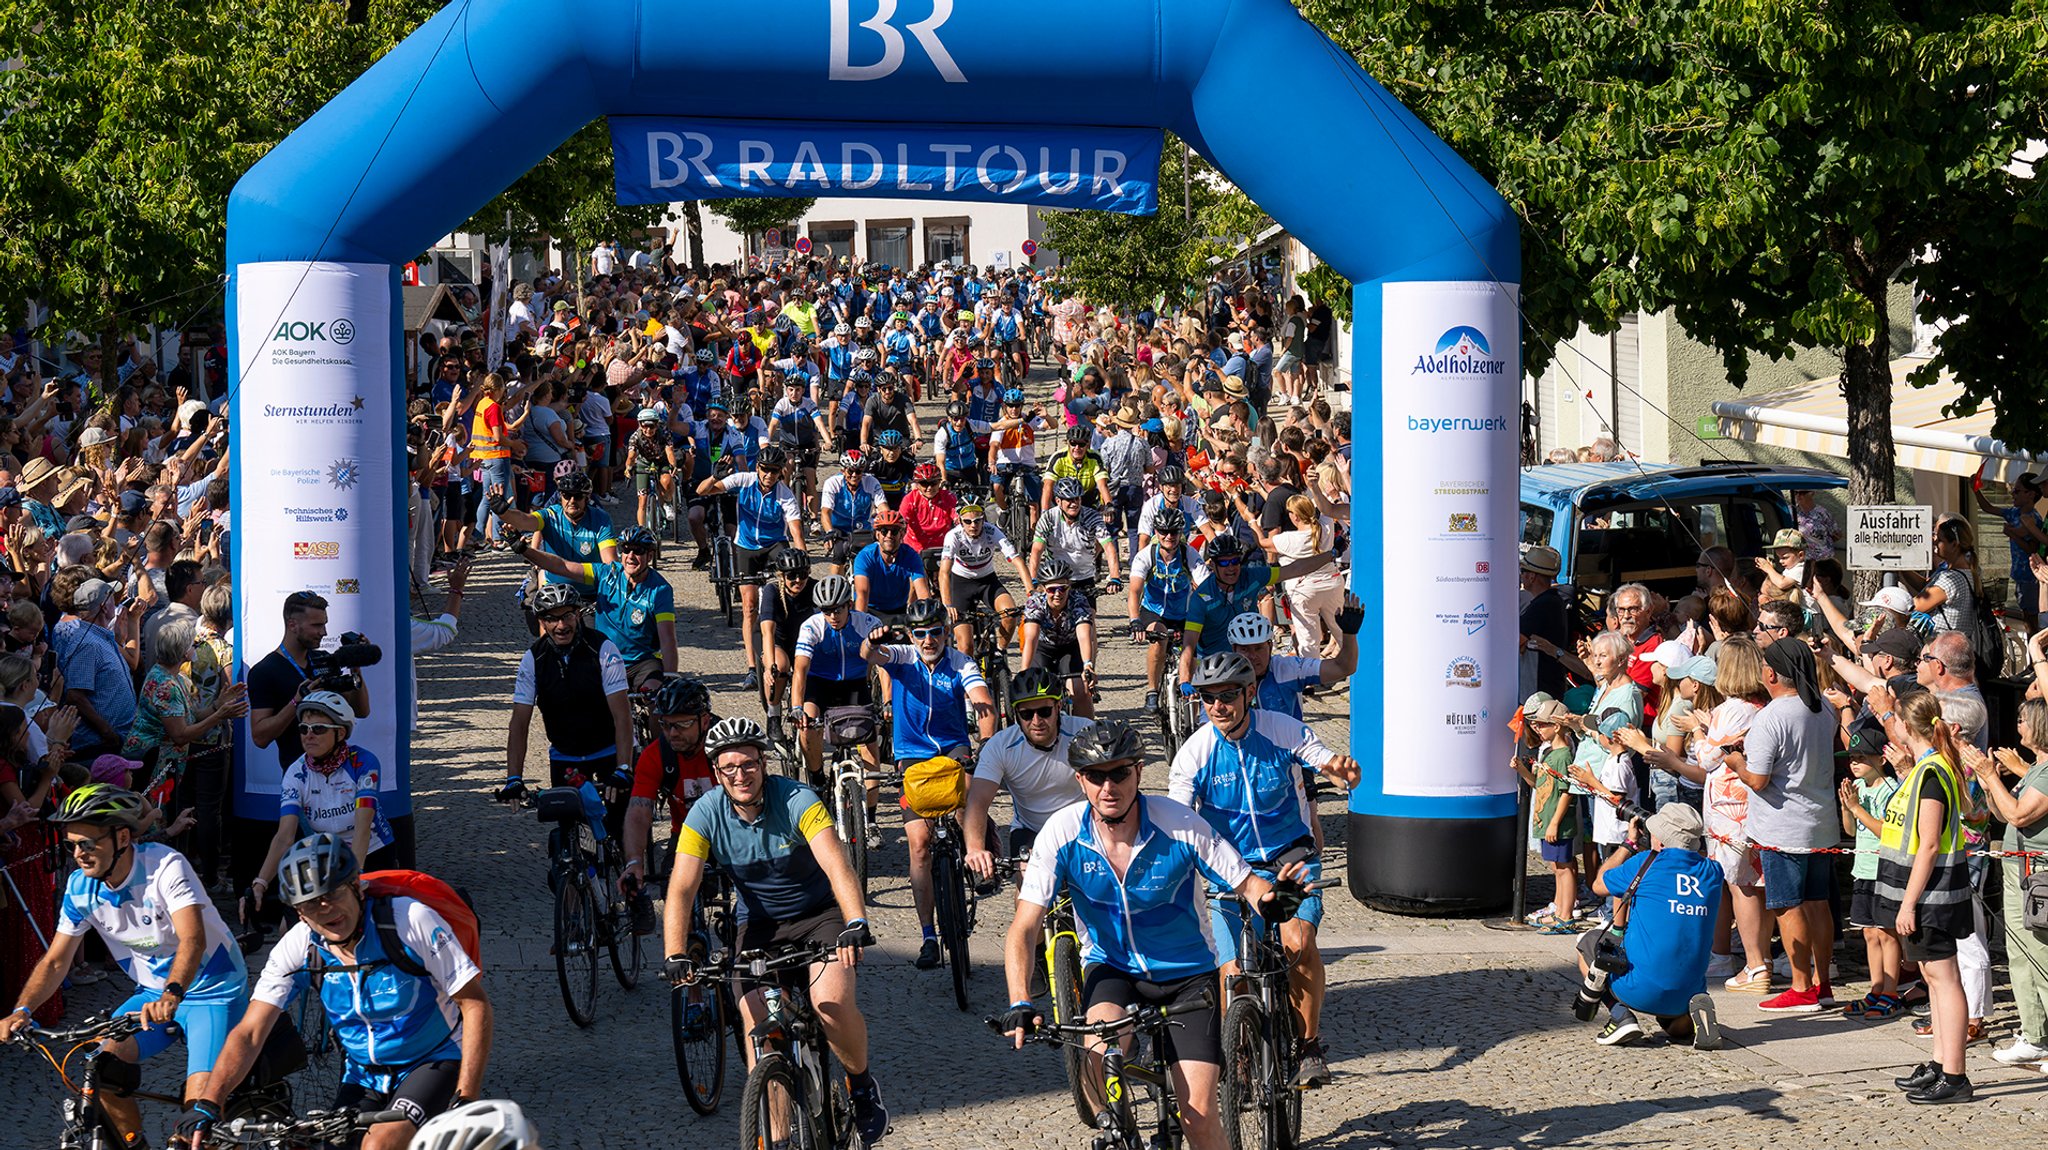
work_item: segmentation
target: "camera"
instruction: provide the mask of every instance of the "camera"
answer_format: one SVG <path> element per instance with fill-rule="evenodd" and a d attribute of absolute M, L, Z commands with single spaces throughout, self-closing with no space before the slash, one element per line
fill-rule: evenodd
<path fill-rule="evenodd" d="M 343 632 L 339 646 L 332 651 L 317 649 L 308 656 L 308 691 L 325 690 L 346 694 L 362 687 L 360 668 L 379 664 L 383 654 L 382 649 L 359 632 Z"/>
<path fill-rule="evenodd" d="M 1573 1015 L 1581 1022 L 1593 1021 L 1604 1002 L 1608 984 L 1613 976 L 1628 971 L 1631 965 L 1625 951 L 1622 937 L 1614 929 L 1603 930 L 1595 939 L 1587 970 L 1572 1004 Z"/>

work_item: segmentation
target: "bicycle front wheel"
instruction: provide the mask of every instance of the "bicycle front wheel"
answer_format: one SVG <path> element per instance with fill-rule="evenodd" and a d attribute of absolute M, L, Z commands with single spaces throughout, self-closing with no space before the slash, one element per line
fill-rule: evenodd
<path fill-rule="evenodd" d="M 849 863 L 865 897 L 868 888 L 869 862 L 866 829 L 865 785 L 859 776 L 850 773 L 840 775 L 835 785 L 836 815 L 843 837 Z"/>
<path fill-rule="evenodd" d="M 786 1056 L 777 1051 L 762 1055 L 747 1078 L 742 1098 L 741 1135 L 742 1150 L 825 1150 L 825 1143 L 813 1121 L 799 1072 Z"/>
<path fill-rule="evenodd" d="M 1051 962 L 1051 993 L 1055 1021 L 1064 1024 L 1076 1024 L 1084 1020 L 1080 996 L 1083 974 L 1077 940 L 1073 934 L 1063 932 L 1054 938 Z M 1094 1128 L 1098 1107 L 1091 1098 L 1089 1065 L 1085 1050 L 1073 1043 L 1061 1047 L 1063 1067 L 1077 1117 L 1084 1127 Z"/>
<path fill-rule="evenodd" d="M 716 985 L 701 981 L 690 985 L 673 987 L 671 995 L 671 1029 L 678 1074 L 687 1101 L 696 1114 L 709 1116 L 718 1109 L 727 1063 L 724 1035 L 727 1022 L 724 1012 L 724 997 Z"/>
<path fill-rule="evenodd" d="M 970 1005 L 967 989 L 969 962 L 966 899 L 963 874 L 957 859 L 948 851 L 938 850 L 932 856 L 932 878 L 935 903 L 935 917 L 942 943 L 948 955 L 956 1006 L 964 1012 Z"/>
<path fill-rule="evenodd" d="M 611 909 L 607 912 L 611 920 L 609 955 L 615 978 L 622 989 L 631 990 L 636 988 L 645 964 L 644 937 L 634 933 L 630 906 L 624 899 L 614 895 Z"/>
<path fill-rule="evenodd" d="M 588 1027 L 594 1023 L 594 1002 L 598 966 L 597 927 L 596 918 L 598 911 L 586 880 L 573 876 L 558 884 L 554 910 L 554 954 L 560 988 L 566 1008 L 573 1022 L 580 1027 Z"/>
<path fill-rule="evenodd" d="M 1231 1004 L 1225 1016 L 1222 1031 L 1222 1063 L 1218 1095 L 1219 1115 L 1232 1150 L 1277 1150 L 1274 1108 L 1268 1096 L 1272 1060 L 1265 1041 L 1263 1012 L 1256 1001 L 1242 997 Z"/>
<path fill-rule="evenodd" d="M 1277 1012 L 1271 1012 L 1274 1049 L 1272 1059 L 1277 1069 L 1273 1080 L 1276 1084 L 1276 1093 L 1273 1099 L 1275 1139 L 1278 1150 L 1293 1150 L 1300 1145 L 1300 1138 L 1304 1092 L 1290 1088 L 1298 1067 L 1297 1048 L 1299 1023 L 1293 1008 L 1283 995 Z"/>

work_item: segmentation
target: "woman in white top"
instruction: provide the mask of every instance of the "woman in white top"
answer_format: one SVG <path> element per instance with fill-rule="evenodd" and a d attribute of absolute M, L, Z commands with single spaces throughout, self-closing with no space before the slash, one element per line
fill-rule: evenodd
<path fill-rule="evenodd" d="M 1296 654 L 1312 657 L 1324 653 L 1324 642 L 1336 635 L 1335 614 L 1344 604 L 1345 578 L 1334 564 L 1286 581 L 1283 585 L 1291 615 Z M 1287 501 L 1287 513 L 1294 527 L 1271 536 L 1279 564 L 1283 566 L 1300 559 L 1322 555 L 1335 547 L 1335 522 L 1322 514 L 1310 496 L 1296 494 Z"/>
<path fill-rule="evenodd" d="M 271 886 L 278 863 L 290 845 L 305 835 L 328 832 L 349 842 L 363 872 L 389 867 L 393 832 L 379 809 L 380 764 L 373 754 L 348 742 L 356 717 L 343 696 L 331 691 L 312 691 L 298 703 L 298 728 L 305 754 L 285 770 L 280 786 L 278 827 L 266 857 L 253 882 L 242 915 L 244 922 L 260 907 Z"/>
<path fill-rule="evenodd" d="M 1750 791 L 1724 760 L 1728 751 L 1739 747 L 1766 697 L 1762 680 L 1763 661 L 1755 641 L 1746 635 L 1731 635 L 1720 644 L 1714 681 L 1725 700 L 1710 711 L 1696 743 L 1698 762 L 1706 771 L 1702 813 L 1708 838 L 1708 855 L 1722 867 L 1727 898 L 1717 928 L 1713 950 L 1717 961 L 1732 954 L 1729 936 L 1731 923 L 1744 948 L 1743 967 L 1725 982 L 1726 989 L 1763 994 L 1769 990 L 1771 975 L 1769 941 L 1758 850 L 1748 839 L 1746 829 Z"/>

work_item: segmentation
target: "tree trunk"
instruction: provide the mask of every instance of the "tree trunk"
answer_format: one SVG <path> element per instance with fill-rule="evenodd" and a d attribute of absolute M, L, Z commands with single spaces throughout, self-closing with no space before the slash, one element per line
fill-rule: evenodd
<path fill-rule="evenodd" d="M 1874 308 L 1873 332 L 1867 340 L 1845 348 L 1843 381 L 1846 403 L 1850 473 L 1848 501 L 1853 504 L 1888 504 L 1895 501 L 1896 454 L 1892 431 L 1892 390 L 1889 319 L 1883 286 L 1868 294 Z M 1874 594 L 1882 579 L 1878 572 L 1856 572 L 1854 591 L 1860 600 Z"/>
<path fill-rule="evenodd" d="M 692 270 L 705 267 L 703 244 L 703 219 L 701 206 L 698 201 L 692 200 L 683 203 L 687 227 L 687 248 L 689 265 Z"/>

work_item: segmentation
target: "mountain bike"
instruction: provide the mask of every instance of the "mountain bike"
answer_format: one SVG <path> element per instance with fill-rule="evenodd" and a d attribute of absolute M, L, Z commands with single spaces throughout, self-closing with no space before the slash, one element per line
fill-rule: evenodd
<path fill-rule="evenodd" d="M 1043 1023 L 1025 1041 L 1080 1047 L 1092 1038 L 1107 1044 L 1102 1059 L 1106 1105 L 1090 1123 L 1096 1131 L 1090 1150 L 1175 1150 L 1182 1144 L 1183 1134 L 1169 1066 L 1165 1054 L 1172 1017 L 1211 1006 L 1214 992 L 1206 990 L 1187 1003 L 1135 1004 L 1124 1017 L 1093 1023 Z M 1139 1039 L 1134 1050 L 1126 1053 L 1123 1042 L 1128 1035 Z M 989 1018 L 986 1024 L 1001 1033 L 1005 1024 L 1001 1019 Z"/>
<path fill-rule="evenodd" d="M 554 893 L 554 956 L 560 990 L 570 1017 L 580 1028 L 593 1025 L 599 950 L 607 951 L 615 977 L 622 989 L 634 989 L 645 963 L 644 940 L 632 930 L 630 902 L 617 890 L 623 864 L 615 837 L 608 837 L 600 848 L 590 831 L 581 782 L 571 778 L 574 785 L 544 789 L 528 801 L 542 822 L 552 824 L 549 833 L 549 884 Z"/>
<path fill-rule="evenodd" d="M 1239 917 L 1238 959 L 1239 973 L 1232 981 L 1233 994 L 1222 1023 L 1222 1065 L 1219 1083 L 1219 1114 L 1233 1150 L 1294 1150 L 1300 1140 L 1302 1093 L 1292 1085 L 1299 1062 L 1298 1020 L 1291 1000 L 1290 962 L 1281 938 L 1282 918 L 1255 916 L 1244 898 L 1232 891 L 1212 894 L 1212 901 L 1236 903 Z M 1332 879 L 1304 885 L 1308 891 L 1341 885 Z"/>
<path fill-rule="evenodd" d="M 738 562 L 735 541 L 726 532 L 724 494 L 707 496 L 706 522 L 711 554 L 710 580 L 716 594 L 722 619 L 728 628 L 735 626 L 740 599 Z"/>
<path fill-rule="evenodd" d="M 934 922 L 942 949 L 948 957 L 956 1006 L 963 1011 L 969 1009 L 967 981 L 970 970 L 969 939 L 976 923 L 979 897 L 975 884 L 968 881 L 964 860 L 966 851 L 964 835 L 954 814 L 928 820 L 932 832 L 931 855 L 931 876 L 934 904 Z"/>
<path fill-rule="evenodd" d="M 688 1105 L 698 1114 L 708 1116 L 718 1109 L 727 1067 L 725 1034 L 731 1031 L 739 1058 L 745 1059 L 745 1040 L 729 980 L 700 977 L 671 988 L 671 1031 L 678 1072 Z M 693 908 L 687 955 L 695 963 L 711 970 L 727 964 L 736 944 L 738 928 L 731 887 L 720 872 L 707 867 Z"/>
<path fill-rule="evenodd" d="M 1020 467 L 1000 482 L 1006 496 L 1002 511 L 1004 533 L 1024 551 L 1029 549 L 1042 473 L 1035 467 Z"/>
<path fill-rule="evenodd" d="M 767 1015 L 749 1035 L 755 1060 L 742 1093 L 741 1146 L 747 1150 L 848 1150 L 861 1145 L 843 1072 L 836 1065 L 809 994 L 809 966 L 835 960 L 835 951 L 823 946 L 805 945 L 751 952 L 738 954 L 731 969 L 747 984 L 761 986 Z"/>
<path fill-rule="evenodd" d="M 52 1029 L 30 1026 L 20 1031 L 13 1041 L 36 1052 L 53 1068 L 67 1093 L 62 1103 L 63 1126 L 55 1144 L 60 1150 L 116 1150 L 124 1144 L 100 1103 L 100 1062 L 95 1056 L 102 1042 L 118 1042 L 141 1033 L 142 1027 L 138 1014 L 92 1017 L 71 1028 Z M 226 1099 L 223 1109 L 226 1118 L 263 1120 L 290 1116 L 293 1096 L 286 1077 L 305 1065 L 305 1052 L 288 1018 L 274 1030 L 244 1083 Z M 182 1109 L 183 1097 L 133 1089 L 127 1096 Z M 83 1053 L 83 1062 L 74 1079 L 71 1063 Z"/>
<path fill-rule="evenodd" d="M 1062 887 L 1046 912 L 1042 930 L 1043 984 L 1038 988 L 1047 990 L 1052 1009 L 1051 1020 L 1058 1024 L 1082 1023 L 1085 1013 L 1080 993 L 1084 978 L 1079 936 L 1070 893 Z M 1078 1120 L 1083 1126 L 1093 1126 L 1102 1101 L 1089 1086 L 1090 1076 L 1085 1049 L 1077 1043 L 1061 1046 L 1063 1069 Z M 1027 852 L 1000 861 L 1020 884 L 1029 857 Z"/>
<path fill-rule="evenodd" d="M 1145 634 L 1146 643 L 1166 645 L 1165 670 L 1161 684 L 1160 705 L 1156 713 L 1160 726 L 1166 758 L 1170 761 L 1198 726 L 1197 700 L 1182 693 L 1180 657 L 1186 633 L 1182 630 L 1154 625 Z"/>
<path fill-rule="evenodd" d="M 1007 648 L 1002 623 L 1014 623 L 1022 615 L 1022 608 L 1014 607 L 999 612 L 990 608 L 985 601 L 978 598 L 969 611 L 974 657 L 991 693 L 999 727 L 1015 722 L 1010 708 L 1012 675 L 1007 656 Z"/>
<path fill-rule="evenodd" d="M 876 745 L 880 732 L 879 714 L 872 705 L 855 705 L 828 708 L 821 718 L 826 754 L 825 768 L 834 818 L 851 866 L 865 896 L 870 873 L 868 832 L 872 818 L 867 806 L 867 787 L 884 776 L 859 754 L 859 747 Z"/>
<path fill-rule="evenodd" d="M 315 1110 L 296 1118 L 287 1113 L 278 1117 L 226 1119 L 215 1125 L 198 1144 L 206 1150 L 223 1150 L 245 1148 L 252 1150 L 322 1150 L 327 1147 L 353 1145 L 363 1132 L 374 1126 L 390 1122 L 411 1121 L 411 1115 L 401 1110 L 364 1112 L 344 1108 L 331 1111 Z"/>

